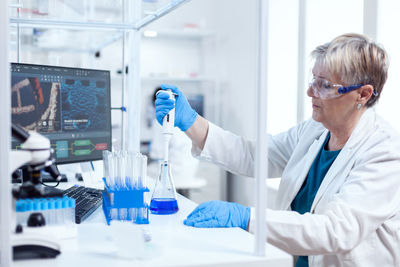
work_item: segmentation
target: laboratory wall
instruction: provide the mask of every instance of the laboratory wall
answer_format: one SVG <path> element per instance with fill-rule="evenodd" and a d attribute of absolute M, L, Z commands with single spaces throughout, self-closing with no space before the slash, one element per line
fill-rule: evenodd
<path fill-rule="evenodd" d="M 219 36 L 219 48 L 218 63 L 220 67 L 218 73 L 221 78 L 221 89 L 223 97 L 221 100 L 222 112 L 220 126 L 236 134 L 244 136 L 251 140 L 255 140 L 256 118 L 256 91 L 257 21 L 257 10 L 256 1 L 235 0 L 235 1 L 223 0 L 225 1 L 215 1 L 216 9 L 220 11 L 216 20 L 215 28 Z M 227 192 L 225 196 L 227 200 L 248 203 L 252 203 L 252 178 L 242 177 L 227 172 L 226 188 Z"/>
<path fill-rule="evenodd" d="M 400 70 L 400 53 L 398 47 L 399 38 L 394 27 L 400 23 L 398 15 L 400 6 L 397 0 L 380 1 L 312 0 L 303 1 L 281 0 L 270 0 L 269 4 L 268 23 L 268 65 L 267 69 L 268 86 L 267 129 L 269 133 L 274 134 L 284 131 L 298 123 L 311 117 L 311 100 L 306 94 L 311 67 L 310 53 L 317 46 L 323 44 L 344 33 L 354 32 L 358 33 L 373 32 L 376 25 L 376 36 L 372 36 L 386 48 L 391 60 L 388 80 L 379 103 L 375 109 L 396 128 L 400 130 L 400 122 L 397 118 L 398 110 L 396 102 L 399 91 L 395 89 L 399 79 L 397 74 Z M 181 9 L 160 21 L 158 27 L 180 27 L 192 23 L 202 31 L 211 32 L 213 37 L 199 40 L 170 40 L 172 46 L 182 44 L 186 47 L 175 48 L 175 52 L 167 56 L 159 54 L 160 57 L 173 57 L 166 63 L 168 72 L 191 72 L 204 77 L 212 75 L 212 82 L 191 83 L 187 81 L 175 81 L 184 92 L 203 92 L 207 105 L 206 118 L 225 129 L 251 140 L 255 140 L 256 120 L 256 76 L 257 10 L 256 1 L 240 0 L 203 0 L 190 2 Z M 205 165 L 200 167 L 210 184 L 196 193 L 194 199 L 199 202 L 211 199 L 226 199 L 248 205 L 253 205 L 254 179 L 248 177 L 244 177 L 221 171 L 207 172 L 215 166 Z M 156 44 L 143 40 L 143 55 L 149 56 L 149 47 Z M 376 14 L 375 18 L 366 17 L 366 10 Z M 299 17 L 302 4 L 305 8 L 303 16 Z M 299 40 L 304 40 L 304 46 L 300 45 Z M 167 46 L 158 51 L 167 51 Z M 144 61 L 143 70 L 148 70 Z M 298 61 L 303 55 L 304 61 Z M 162 41 L 162 45 L 170 45 Z M 152 60 L 158 61 L 155 56 Z"/>
<path fill-rule="evenodd" d="M 236 134 L 244 136 L 251 140 L 255 140 L 256 118 L 256 93 L 257 27 L 257 2 L 242 0 L 222 0 L 216 1 L 205 0 L 201 1 L 191 1 L 171 15 L 162 19 L 154 25 L 144 30 L 156 30 L 161 35 L 163 29 L 173 28 L 181 28 L 188 24 L 196 24 L 200 29 L 195 30 L 210 33 L 210 36 L 201 38 L 201 41 L 185 38 L 178 40 L 174 38 L 143 38 L 142 55 L 142 74 L 147 78 L 142 81 L 144 96 L 142 103 L 145 103 L 159 82 L 167 81 L 176 84 L 186 95 L 195 92 L 204 94 L 206 108 L 204 117 L 213 123 Z M 213 165 L 202 163 L 199 167 L 198 176 L 207 180 L 207 186 L 192 192 L 191 197 L 194 201 L 199 202 L 214 199 L 232 200 L 244 203 L 252 203 L 252 178 L 234 175 Z M 282 116 L 280 122 L 289 127 L 295 120 L 296 101 L 295 97 L 286 101 L 287 106 L 281 106 Z M 290 62 L 291 53 L 285 52 L 275 63 L 280 68 L 287 68 L 286 75 L 291 71 L 295 74 L 296 58 L 294 55 L 291 63 L 287 66 L 280 63 L 281 57 Z M 285 88 L 280 88 L 273 93 L 274 97 L 281 97 L 287 94 L 288 90 L 296 91 L 295 84 L 296 80 L 294 75 L 292 82 L 288 82 Z M 177 79 L 186 73 L 195 72 L 201 77 L 206 77 L 206 81 L 196 82 Z M 152 133 L 145 126 L 143 121 L 141 129 L 143 129 L 143 140 Z M 287 46 L 297 39 L 288 34 Z M 278 42 L 273 45 L 283 45 Z M 292 50 L 296 51 L 294 44 Z"/>
<path fill-rule="evenodd" d="M 142 114 L 148 113 L 147 103 L 156 86 L 163 82 L 176 84 L 186 94 L 199 93 L 204 95 L 205 112 L 204 117 L 211 122 L 232 132 L 252 140 L 255 140 L 256 118 L 256 88 L 257 10 L 256 1 L 236 0 L 222 0 L 216 1 L 204 0 L 202 1 L 191 1 L 178 10 L 145 29 L 144 34 L 154 31 L 160 35 L 154 38 L 143 37 L 142 41 L 141 62 L 142 73 L 143 101 Z M 231 199 L 246 203 L 252 199 L 252 194 L 247 192 L 248 182 L 252 183 L 252 178 L 241 177 L 230 174 L 216 166 L 202 162 L 196 176 L 207 180 L 207 186 L 191 192 L 191 198 L 198 202 L 214 199 Z M 183 29 L 185 33 L 195 32 L 202 33 L 203 37 L 192 38 L 181 36 L 162 36 L 164 32 L 172 29 Z M 292 111 L 282 113 L 285 118 L 285 125 L 290 125 L 289 121 L 295 121 L 295 98 L 290 105 Z M 151 127 L 146 127 L 146 118 L 142 123 L 142 141 L 151 140 Z M 274 95 L 282 95 L 286 94 L 285 90 L 280 90 Z M 284 57 L 290 60 L 289 53 L 284 53 Z M 247 189 L 236 193 L 236 188 Z M 289 68 L 293 69 L 296 65 L 291 64 Z M 196 79 L 186 79 L 191 76 Z"/>
<path fill-rule="evenodd" d="M 358 0 L 351 1 L 341 0 L 327 0 L 325 1 L 311 0 L 306 1 L 305 32 L 305 51 L 308 56 L 314 48 L 331 40 L 335 37 L 342 34 L 352 32 L 359 33 L 363 33 L 363 28 L 364 0 Z M 305 97 L 304 106 L 305 119 L 310 117 L 312 109 L 310 99 L 309 97 Z M 310 65 L 311 61 L 307 60 L 305 63 L 306 78 L 307 76 L 306 82 L 308 82 L 312 66 Z M 305 83 L 304 90 L 304 94 L 306 94 L 307 87 Z M 342 17 L 347 19 L 338 19 Z"/>
<path fill-rule="evenodd" d="M 191 1 L 175 13 L 159 21 L 152 29 L 178 28 L 189 23 L 195 24 L 203 30 L 212 32 L 212 45 L 204 46 L 205 38 L 200 43 L 191 39 L 155 41 L 144 37 L 142 51 L 142 73 L 147 77 L 165 76 L 166 80 L 177 84 L 185 93 L 198 92 L 204 93 L 206 102 L 214 105 L 204 117 L 227 130 L 251 140 L 255 140 L 256 120 L 256 106 L 257 8 L 256 1 L 236 0 L 221 0 L 217 1 Z M 303 77 L 304 83 L 302 88 L 298 88 L 298 75 L 303 73 L 307 76 L 310 68 L 308 55 L 316 45 L 324 43 L 344 32 L 362 32 L 363 12 L 363 0 L 357 0 L 347 4 L 345 0 L 320 2 L 311 0 L 306 2 L 306 18 L 298 18 L 300 1 L 282 0 L 284 1 L 269 1 L 268 64 L 268 90 L 267 127 L 269 133 L 274 134 L 284 131 L 295 125 L 299 119 L 297 115 L 298 108 L 304 109 L 304 115 L 300 120 L 307 119 L 310 115 L 310 101 L 306 95 L 308 77 Z M 227 172 L 208 172 L 213 166 L 200 166 L 210 185 L 200 190 L 194 200 L 199 202 L 216 198 L 239 202 L 248 205 L 253 204 L 254 178 L 240 176 Z M 216 83 L 192 83 L 173 79 L 185 73 L 194 72 L 202 75 L 213 74 Z M 299 19 L 305 19 L 305 51 L 299 51 Z M 162 79 L 156 81 L 148 79 L 143 81 L 144 95 L 149 94 Z M 326 11 L 334 10 L 349 18 L 345 21 L 336 19 L 338 13 Z M 298 59 L 299 53 L 305 53 L 306 61 L 299 64 Z M 300 103 L 297 95 L 299 91 L 304 94 Z M 303 72 L 298 71 L 299 67 L 303 68 Z M 210 101 L 215 97 L 218 101 Z M 216 179 L 221 182 L 215 184 Z M 220 189 L 216 190 L 217 185 Z"/>
<path fill-rule="evenodd" d="M 199 65 L 198 59 L 187 57 L 190 53 L 194 58 L 201 54 L 203 67 L 200 71 L 214 76 L 216 84 L 199 83 L 195 84 L 187 82 L 175 81 L 186 94 L 195 91 L 202 91 L 208 104 L 212 103 L 214 113 L 204 114 L 207 119 L 227 130 L 251 140 L 255 140 L 256 120 L 256 86 L 257 34 L 257 1 L 235 0 L 221 0 L 217 1 L 191 1 L 171 16 L 163 18 L 152 29 L 181 27 L 185 21 L 190 21 L 200 24 L 207 31 L 212 31 L 212 38 L 203 39 L 203 47 L 194 47 L 195 40 L 179 40 L 180 45 L 186 44 L 186 47 L 178 46 L 175 51 L 167 47 L 177 40 L 150 40 L 144 37 L 142 49 L 142 67 L 143 73 L 156 70 L 161 66 L 149 67 L 151 61 L 161 61 L 160 65 L 166 65 L 167 73 L 161 73 L 167 79 L 174 76 L 171 72 L 181 72 L 182 64 L 187 68 Z M 278 133 L 296 124 L 297 95 L 297 16 L 298 4 L 288 1 L 270 1 L 271 11 L 268 15 L 270 19 L 269 62 L 268 85 L 270 89 L 268 93 L 268 128 L 271 133 Z M 202 164 L 200 174 L 205 175 L 209 184 L 200 191 L 194 193 L 194 200 L 199 202 L 211 199 L 226 199 L 247 204 L 253 203 L 253 178 L 239 176 L 219 169 L 219 173 L 208 171 L 216 166 Z M 153 87 L 148 87 L 151 81 L 141 81 L 146 95 L 153 91 Z M 174 57 L 166 63 L 162 62 L 168 57 Z M 213 40 L 204 46 L 204 40 Z M 208 84 L 212 90 L 203 90 Z M 155 72 L 148 76 L 158 76 Z"/>
<path fill-rule="evenodd" d="M 386 84 L 381 94 L 381 98 L 376 108 L 377 112 L 393 125 L 397 131 L 400 131 L 400 121 L 398 115 L 400 111 L 398 103 L 400 96 L 399 86 L 400 82 L 400 51 L 399 47 L 400 37 L 397 33 L 397 27 L 400 23 L 400 19 L 399 15 L 400 9 L 400 2 L 396 0 L 388 0 L 384 1 L 379 1 L 377 12 L 377 41 L 383 45 L 389 54 L 390 63 L 388 79 Z"/>
<path fill-rule="evenodd" d="M 214 1 L 206 0 L 202 1 L 190 1 L 171 13 L 145 28 L 143 32 L 141 46 L 141 73 L 142 99 L 141 134 L 142 152 L 147 153 L 152 162 L 149 166 L 148 173 L 150 177 L 158 176 L 157 155 L 161 137 L 159 133 L 160 128 L 155 120 L 154 107 L 152 101 L 156 88 L 163 84 L 171 84 L 176 86 L 188 97 L 189 101 L 196 100 L 203 116 L 210 121 L 219 122 L 221 114 L 219 83 L 218 66 L 218 43 L 220 38 L 215 28 L 214 22 L 217 14 L 220 10 L 216 9 Z M 170 146 L 171 161 L 179 161 L 172 165 L 172 172 L 177 190 L 186 190 L 191 199 L 197 202 L 221 198 L 223 186 L 224 172 L 217 166 L 203 162 L 194 163 L 190 157 L 191 141 L 183 134 L 175 133 L 173 140 L 174 144 Z M 195 169 L 189 172 L 188 168 Z M 186 174 L 181 173 L 186 169 Z M 189 181 L 183 184 L 183 180 Z"/>
<path fill-rule="evenodd" d="M 399 37 L 396 33 L 396 26 L 400 23 L 398 13 L 400 9 L 400 4 L 397 0 L 381 1 L 369 1 L 357 0 L 351 1 L 341 0 L 273 1 L 269 1 L 270 8 L 268 16 L 269 25 L 268 56 L 268 110 L 267 129 L 269 133 L 274 134 L 284 131 L 298 122 L 311 118 L 311 103 L 310 98 L 306 96 L 307 84 L 310 76 L 311 62 L 309 55 L 314 48 L 331 40 L 338 35 L 351 32 L 362 33 L 367 33 L 387 50 L 390 61 L 389 76 L 378 104 L 374 107 L 377 113 L 385 119 L 398 130 L 400 129 L 400 122 L 398 118 L 399 109 L 397 103 L 400 94 L 397 86 L 399 82 L 400 62 L 400 53 L 398 47 Z M 229 200 L 249 205 L 253 204 L 254 181 L 250 179 L 229 174 Z M 243 118 L 233 122 L 228 120 L 222 122 L 224 126 L 251 139 L 254 138 L 254 125 L 247 121 L 247 129 L 240 129 L 239 123 Z M 251 39 L 251 33 L 245 32 L 237 40 L 251 53 L 250 43 L 245 43 Z M 244 18 L 255 15 L 255 9 L 251 10 L 251 5 L 244 4 L 240 7 Z M 232 72 L 228 79 L 231 84 L 239 83 L 245 77 L 236 75 Z M 305 5 L 304 16 L 299 18 L 300 5 Z M 304 37 L 304 50 L 300 50 L 298 41 Z M 301 56 L 300 53 L 304 53 L 305 61 L 300 63 L 296 60 Z M 303 75 L 303 85 L 298 84 L 299 75 Z M 255 76 L 248 73 L 246 78 L 250 79 Z M 304 116 L 297 117 L 299 109 Z M 236 112 L 240 112 L 244 109 L 238 108 Z M 304 27 L 299 27 L 300 23 L 304 23 Z M 236 26 L 232 20 L 232 25 Z"/>
<path fill-rule="evenodd" d="M 306 96 L 307 84 L 310 77 L 311 63 L 309 55 L 314 48 L 329 41 L 340 34 L 351 32 L 364 33 L 364 13 L 365 3 L 371 5 L 371 1 L 354 0 L 356 1 L 332 0 L 320 1 L 316 0 L 300 1 L 289 1 L 269 1 L 269 9 L 268 20 L 269 24 L 268 41 L 268 97 L 267 131 L 272 134 L 284 131 L 301 121 L 309 118 L 311 114 L 311 103 L 310 98 Z M 239 202 L 246 205 L 253 205 L 254 180 L 230 174 L 229 193 L 229 200 Z M 379 9 L 380 14 L 391 8 L 395 10 L 395 2 L 382 4 L 380 0 L 378 4 L 384 6 Z M 299 17 L 301 5 L 305 5 L 303 17 Z M 231 75 L 233 83 L 238 79 L 236 75 Z M 304 47 L 300 46 L 299 40 L 304 40 Z M 305 62 L 298 62 L 298 58 L 303 57 Z M 395 23 L 386 18 L 386 24 Z M 382 104 L 377 106 L 378 110 L 382 109 Z M 250 132 L 247 137 L 254 137 Z M 378 25 L 382 23 L 379 16 Z M 300 111 L 303 116 L 297 116 Z M 393 38 L 393 34 L 387 34 Z M 301 23 L 305 27 L 300 27 Z M 387 108 L 388 104 L 383 106 Z"/>
<path fill-rule="evenodd" d="M 220 14 L 223 19 L 219 20 L 218 28 L 228 41 L 222 44 L 224 47 L 220 56 L 223 71 L 222 75 L 224 95 L 223 106 L 223 117 L 222 126 L 227 129 L 250 140 L 255 140 L 256 122 L 256 70 L 257 18 L 257 7 L 255 1 L 233 1 L 235 7 L 224 15 Z M 296 123 L 297 95 L 296 85 L 297 81 L 297 3 L 293 1 L 270 1 L 269 23 L 268 60 L 268 73 L 263 74 L 268 77 L 268 88 L 267 127 L 270 133 L 276 134 L 287 129 Z M 228 173 L 227 184 L 227 199 L 251 206 L 254 199 L 254 179 L 250 177 L 245 177 Z M 231 1 L 218 1 L 228 5 Z"/>
<path fill-rule="evenodd" d="M 163 83 L 175 84 L 188 96 L 202 96 L 203 116 L 210 121 L 234 133 L 255 141 L 256 126 L 257 20 L 257 1 L 247 0 L 193 0 L 142 30 L 140 69 L 141 73 L 141 120 L 140 133 L 143 152 L 150 153 L 155 120 L 151 98 L 156 88 Z M 376 109 L 379 113 L 400 131 L 399 111 L 397 106 L 400 63 L 399 37 L 395 26 L 400 24 L 399 17 L 400 5 L 398 0 L 373 1 L 367 0 L 301 0 L 269 0 L 268 27 L 268 65 L 267 69 L 268 87 L 267 128 L 269 133 L 276 134 L 288 129 L 311 115 L 311 103 L 306 91 L 311 66 L 308 55 L 316 46 L 329 41 L 336 36 L 348 32 L 366 32 L 364 11 L 367 6 L 376 3 L 376 36 L 372 36 L 388 50 L 391 63 L 388 80 Z M 34 30 L 30 28 L 21 29 L 21 54 L 16 53 L 16 28 L 11 28 L 11 43 L 10 60 L 36 64 L 44 64 L 77 67 L 107 69 L 111 70 L 112 106 L 117 107 L 124 102 L 122 73 L 127 66 L 122 65 L 122 41 L 120 33 L 105 31 L 80 32 L 63 29 Z M 204 185 L 191 189 L 191 198 L 197 202 L 215 199 L 226 199 L 248 205 L 253 203 L 254 182 L 253 178 L 231 174 L 213 165 L 201 162 L 196 169 L 195 178 L 206 180 Z M 97 10 L 101 16 L 110 16 L 111 22 L 122 16 L 116 12 L 122 1 L 100 1 L 103 7 Z M 67 20 L 82 16 L 81 9 L 64 3 L 61 8 L 51 7 Z M 112 111 L 114 148 L 120 148 L 121 120 L 120 111 Z M 305 5 L 304 15 L 299 17 L 300 5 Z M 65 45 L 71 40 L 77 40 L 72 46 Z M 300 39 L 304 37 L 304 47 L 300 46 Z M 304 63 L 298 60 L 301 55 L 305 56 Z M 84 2 L 74 2 L 79 7 Z M 299 109 L 303 115 L 299 117 Z"/>

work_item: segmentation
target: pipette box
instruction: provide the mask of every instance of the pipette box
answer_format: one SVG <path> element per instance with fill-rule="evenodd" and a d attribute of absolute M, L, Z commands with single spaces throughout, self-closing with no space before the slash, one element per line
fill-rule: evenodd
<path fill-rule="evenodd" d="M 144 200 L 144 193 L 149 192 L 149 188 L 138 188 L 132 189 L 127 187 L 112 189 L 107 185 L 105 178 L 103 178 L 105 189 L 103 193 L 103 209 L 108 226 L 112 220 L 122 220 L 131 221 L 137 224 L 149 224 L 149 206 Z M 113 211 L 117 211 L 113 215 Z"/>

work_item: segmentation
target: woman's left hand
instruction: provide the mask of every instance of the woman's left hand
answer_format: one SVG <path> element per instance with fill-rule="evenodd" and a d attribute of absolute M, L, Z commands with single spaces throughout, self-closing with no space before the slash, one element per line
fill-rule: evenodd
<path fill-rule="evenodd" d="M 248 224 L 250 219 L 250 208 L 236 203 L 221 201 L 209 201 L 201 204 L 190 214 L 184 222 L 185 225 L 202 228 L 227 227 L 239 227 L 247 231 Z"/>

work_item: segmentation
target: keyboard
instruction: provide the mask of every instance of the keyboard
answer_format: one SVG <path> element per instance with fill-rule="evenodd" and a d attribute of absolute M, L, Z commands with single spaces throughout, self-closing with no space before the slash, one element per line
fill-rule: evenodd
<path fill-rule="evenodd" d="M 76 185 L 69 188 L 64 191 L 64 195 L 76 199 L 75 220 L 76 224 L 79 224 L 91 215 L 96 209 L 102 205 L 102 190 L 81 186 Z"/>

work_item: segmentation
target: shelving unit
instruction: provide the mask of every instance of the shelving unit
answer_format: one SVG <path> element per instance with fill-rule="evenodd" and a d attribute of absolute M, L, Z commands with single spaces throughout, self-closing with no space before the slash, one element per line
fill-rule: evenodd
<path fill-rule="evenodd" d="M 201 82 L 213 82 L 217 78 L 201 76 L 197 77 L 189 78 L 191 77 L 186 78 L 182 77 L 168 77 L 158 76 L 160 77 L 154 76 L 155 77 L 149 76 L 142 76 L 141 78 L 142 82 L 196 82 L 194 83 Z"/>
<path fill-rule="evenodd" d="M 66 5 L 51 9 L 51 3 L 57 5 L 56 1 L 49 0 L 47 5 L 38 6 L 34 10 L 29 2 L 20 0 L 12 5 L 14 13 L 9 20 L 11 28 L 16 28 L 17 38 L 15 42 L 17 62 L 21 59 L 21 30 L 25 28 L 41 29 L 44 33 L 63 29 L 65 34 L 72 33 L 76 35 L 76 42 L 64 43 L 62 37 L 59 43 L 39 46 L 25 46 L 32 52 L 53 52 L 90 54 L 94 55 L 110 44 L 118 41 L 122 42 L 121 69 L 125 69 L 125 66 L 131 66 L 134 71 L 127 74 L 123 72 L 121 76 L 121 97 L 120 106 L 129 106 L 127 114 L 121 113 L 120 123 L 121 127 L 120 136 L 121 142 L 120 146 L 128 147 L 132 150 L 139 150 L 139 133 L 136 126 L 140 123 L 140 101 L 134 100 L 141 96 L 139 72 L 140 74 L 140 65 L 137 59 L 140 51 L 140 30 L 145 26 L 157 20 L 180 6 L 189 0 L 182 0 L 160 1 L 146 7 L 147 9 L 155 8 L 149 12 L 142 10 L 142 1 L 138 0 L 131 1 L 121 0 L 111 7 L 107 1 L 92 1 L 91 5 L 82 12 L 83 20 L 71 19 L 73 13 L 81 9 L 77 4 L 57 3 Z M 88 38 L 89 44 L 87 48 L 79 41 L 84 38 L 78 34 L 84 30 L 92 30 Z M 99 18 L 105 10 L 110 13 L 102 22 Z M 62 15 L 57 9 L 65 10 L 66 15 Z M 127 121 L 134 127 L 126 128 Z M 62 17 L 57 19 L 57 12 Z M 128 86 L 133 90 L 127 91 Z M 98 31 L 102 37 L 97 36 Z M 125 99 L 131 99 L 130 103 Z"/>
<path fill-rule="evenodd" d="M 187 2 L 189 0 L 172 0 L 144 16 L 141 8 L 142 0 L 121 0 L 123 7 L 120 20 L 116 22 L 86 21 L 75 21 L 67 18 L 59 20 L 34 17 L 23 18 L 15 12 L 15 8 L 24 8 L 20 4 L 21 0 L 11 2 L 13 7 L 8 6 L 9 1 L 0 1 L 0 32 L 6 39 L 0 46 L 0 60 L 1 64 L 0 71 L 0 79 L 4 88 L 9 88 L 9 70 L 8 66 L 9 46 L 8 39 L 9 25 L 17 30 L 16 51 L 18 62 L 22 54 L 20 34 L 21 29 L 26 27 L 31 28 L 39 27 L 49 29 L 87 30 L 117 32 L 121 33 L 122 49 L 122 61 L 120 65 L 123 70 L 129 62 L 129 73 L 122 72 L 121 84 L 122 88 L 121 106 L 128 106 L 128 117 L 121 113 L 122 123 L 121 137 L 124 145 L 126 140 L 130 140 L 124 146 L 129 150 L 138 150 L 140 141 L 139 127 L 140 123 L 141 93 L 141 84 L 139 59 L 140 51 L 141 29 Z M 0 179 L 0 194 L 2 202 L 2 207 L 0 211 L 1 223 L 0 235 L 1 239 L 0 264 L 6 266 L 11 265 L 11 247 L 9 241 L 11 216 L 10 215 L 11 199 L 9 179 Z M 1 135 L 0 152 L 2 158 L 1 169 L 5 175 L 9 175 L 9 164 L 10 154 L 9 147 L 10 135 L 9 131 L 3 131 Z M 6 90 L 2 90 L 0 106 L 2 113 L 1 121 L 3 129 L 10 129 L 10 93 Z M 262 181 L 265 176 L 265 164 L 259 163 L 265 154 L 258 150 L 256 160 L 257 178 L 257 182 Z M 261 212 L 265 204 L 260 196 L 263 187 L 260 185 L 257 195 L 258 216 L 260 221 L 259 226 L 264 225 L 260 222 L 265 218 Z M 256 231 L 257 250 L 261 256 L 265 245 L 265 233 Z M 181 38 L 203 38 L 209 35 L 202 35 L 196 34 L 192 36 L 186 34 L 174 36 Z M 260 18 L 265 17 L 261 13 L 267 13 L 264 7 L 260 12 Z M 260 88 L 265 85 L 265 81 L 260 79 L 259 83 Z M 265 133 L 265 127 L 259 129 L 260 136 Z M 257 121 L 265 123 L 265 117 L 261 116 Z M 219 101 L 218 95 L 214 100 L 217 108 Z M 205 82 L 196 79 L 184 82 Z M 12 9 L 15 15 L 10 15 L 6 12 Z M 215 88 L 218 88 L 218 81 L 215 81 Z M 264 70 L 263 66 L 259 66 L 259 71 Z M 260 52 L 265 52 L 265 48 L 260 48 Z M 131 127 L 125 129 L 127 122 Z M 265 104 L 266 100 L 262 100 L 260 104 Z M 257 0 L 261 7 L 262 0 Z M 164 34 L 170 37 L 174 34 Z M 126 88 L 132 88 L 129 92 Z"/>
<path fill-rule="evenodd" d="M 146 38 L 171 38 L 192 39 L 200 39 L 206 37 L 210 37 L 214 35 L 214 33 L 212 32 L 194 29 L 187 29 L 179 30 L 175 29 L 165 30 L 158 30 L 146 29 L 143 33 L 143 37 Z"/>
<path fill-rule="evenodd" d="M 9 66 L 10 49 L 15 48 L 15 61 L 20 62 L 23 55 L 27 51 L 24 46 L 22 31 L 27 28 L 33 29 L 38 28 L 47 30 L 62 29 L 73 31 L 91 30 L 90 35 L 94 35 L 95 31 L 106 32 L 116 32 L 120 34 L 105 39 L 89 49 L 76 47 L 68 48 L 68 44 L 73 46 L 74 42 L 70 40 L 64 44 L 53 47 L 40 48 L 33 47 L 30 51 L 37 52 L 63 52 L 67 50 L 72 53 L 94 53 L 98 50 L 118 40 L 122 41 L 121 69 L 125 69 L 128 64 L 131 70 L 128 74 L 122 72 L 121 85 L 122 89 L 121 100 L 121 106 L 127 106 L 127 116 L 121 111 L 121 133 L 122 145 L 129 150 L 139 150 L 140 122 L 140 103 L 141 89 L 139 56 L 140 52 L 141 29 L 174 10 L 189 0 L 158 1 L 161 5 L 149 14 L 143 16 L 146 12 L 142 11 L 142 0 L 124 0 L 114 3 L 114 7 L 104 9 L 120 15 L 118 20 L 114 19 L 101 21 L 97 18 L 90 20 L 95 11 L 93 6 L 107 1 L 92 1 L 92 5 L 89 9 L 87 14 L 82 14 L 83 20 L 71 20 L 62 4 L 71 4 L 67 11 L 74 10 L 74 3 L 82 4 L 90 1 L 72 3 L 65 1 L 59 3 L 55 0 L 48 0 L 47 10 L 31 9 L 31 5 L 45 3 L 45 1 L 36 1 L 12 0 L 0 2 L 0 33 L 5 37 L 0 47 L 0 56 L 1 60 L 0 75 L 3 88 L 9 88 L 10 81 Z M 8 179 L 0 179 L 0 193 L 2 204 L 0 211 L 1 218 L 0 229 L 1 242 L 0 247 L 0 262 L 2 267 L 11 265 L 10 227 L 11 223 L 11 190 Z M 0 153 L 2 157 L 1 169 L 4 175 L 8 176 L 10 172 L 9 167 L 10 152 L 9 150 L 10 134 L 8 130 L 1 133 Z M 1 119 L 3 129 L 10 129 L 10 106 L 10 90 L 2 90 L 1 99 L 2 114 Z M 15 32 L 15 40 L 7 40 L 11 31 Z M 56 15 L 50 14 L 50 5 L 54 5 L 52 11 L 56 11 Z M 132 126 L 128 128 L 124 127 L 128 122 Z M 116 8 L 120 4 L 120 11 Z M 84 65 L 80 67 L 88 67 Z"/>
<path fill-rule="evenodd" d="M 12 204 L 11 197 L 11 186 L 8 178 L 10 174 L 10 132 L 11 126 L 10 122 L 11 118 L 10 114 L 11 100 L 11 91 L 6 89 L 10 88 L 10 75 L 8 59 L 9 57 L 9 47 L 8 49 L 9 37 L 8 12 L 7 1 L 0 1 L 0 34 L 3 38 L 2 42 L 0 42 L 0 89 L 0 115 L 0 123 L 5 130 L 0 131 L 0 156 L 1 154 L 0 169 L 3 177 L 0 181 L 0 264 L 2 266 L 11 266 L 11 248 L 10 244 L 11 226 L 11 208 Z"/>

